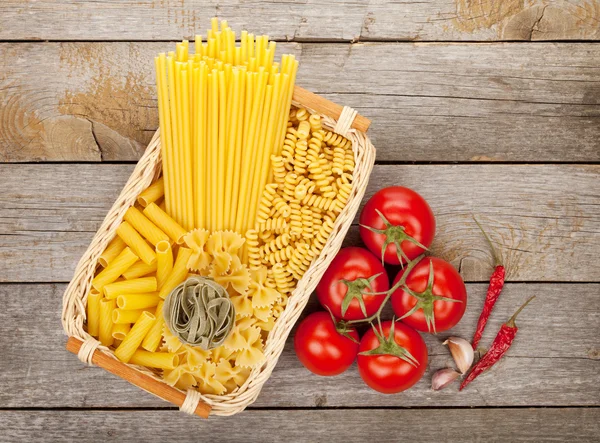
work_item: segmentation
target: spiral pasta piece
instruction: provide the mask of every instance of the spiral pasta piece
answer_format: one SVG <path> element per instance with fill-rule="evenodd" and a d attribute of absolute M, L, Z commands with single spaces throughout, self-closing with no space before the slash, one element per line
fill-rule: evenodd
<path fill-rule="evenodd" d="M 273 267 L 273 275 L 277 289 L 277 290 L 283 294 L 290 293 L 293 289 L 293 277 L 289 271 L 280 263 L 276 263 Z"/>
<path fill-rule="evenodd" d="M 288 264 L 288 268 L 295 279 L 300 280 L 306 271 L 309 267 L 311 262 L 308 258 L 308 255 L 310 250 L 310 246 L 305 243 L 301 243 L 296 249 L 290 260 Z"/>
<path fill-rule="evenodd" d="M 311 131 L 316 132 L 316 131 L 320 131 L 322 127 L 321 123 L 321 119 L 320 115 L 316 114 L 311 114 L 308 120 L 309 120 Z"/>
<path fill-rule="evenodd" d="M 312 134 L 312 136 L 308 142 L 308 147 L 306 155 L 306 161 L 308 165 L 314 162 L 318 162 L 321 151 L 323 137 L 321 133 L 320 137 L 316 134 Z"/>
<path fill-rule="evenodd" d="M 338 191 L 337 202 L 334 212 L 341 212 L 342 208 L 346 205 L 350 197 L 352 189 L 352 185 L 348 183 L 341 185 Z"/>
<path fill-rule="evenodd" d="M 323 219 L 323 223 L 315 237 L 312 243 L 311 248 L 315 255 L 318 255 L 324 247 L 330 235 L 333 230 L 334 223 L 332 217 L 326 214 Z"/>
<path fill-rule="evenodd" d="M 278 156 L 272 155 L 271 158 L 271 164 L 272 166 L 274 179 L 276 184 L 281 184 L 284 182 L 287 171 L 285 165 L 284 160 L 282 156 Z"/>
<path fill-rule="evenodd" d="M 351 147 L 348 150 L 347 148 L 345 152 L 344 165 L 344 169 L 343 167 L 344 172 L 348 171 L 349 172 L 353 172 L 355 167 L 354 153 Z"/>
<path fill-rule="evenodd" d="M 294 171 L 298 174 L 302 174 L 306 173 L 306 168 L 307 164 L 306 160 L 308 147 L 308 142 L 305 140 L 300 140 L 295 144 L 294 159 Z"/>
<path fill-rule="evenodd" d="M 246 242 L 248 249 L 248 261 L 250 269 L 255 269 L 261 267 L 261 262 L 259 250 L 259 245 L 258 232 L 255 230 L 248 230 L 246 233 Z"/>
<path fill-rule="evenodd" d="M 327 131 L 324 138 L 324 142 L 331 147 L 333 147 L 340 146 L 345 147 L 346 143 L 346 139 L 342 136 L 333 132 L 331 132 Z"/>
<path fill-rule="evenodd" d="M 309 114 L 307 110 L 303 108 L 299 108 L 296 112 L 295 117 L 298 122 L 301 122 L 306 120 L 309 118 Z"/>
<path fill-rule="evenodd" d="M 310 207 L 306 206 L 301 208 L 302 226 L 302 234 L 303 238 L 309 239 L 313 237 L 313 213 Z"/>
<path fill-rule="evenodd" d="M 344 147 L 340 146 L 335 146 L 333 153 L 333 160 L 332 171 L 340 176 L 343 172 L 345 159 L 345 151 Z"/>
<path fill-rule="evenodd" d="M 295 147 L 298 140 L 295 128 L 288 128 L 285 135 L 284 144 L 282 148 L 282 157 L 286 168 L 293 167 L 292 165 L 294 157 Z"/>
<path fill-rule="evenodd" d="M 286 202 L 282 197 L 278 195 L 278 196 L 274 198 L 273 202 L 273 206 L 275 209 L 277 214 L 278 214 L 282 217 L 287 218 L 290 216 L 291 210 L 289 206 Z"/>
<path fill-rule="evenodd" d="M 298 175 L 295 173 L 287 173 L 283 187 L 283 194 L 286 201 L 289 202 L 295 199 L 295 189 L 298 182 Z"/>
<path fill-rule="evenodd" d="M 296 132 L 299 140 L 307 140 L 310 134 L 311 127 L 309 122 L 305 120 L 306 121 L 300 121 L 298 128 Z"/>
<path fill-rule="evenodd" d="M 269 218 L 270 212 L 274 198 L 278 195 L 276 194 L 277 186 L 276 184 L 267 184 L 263 193 L 263 196 L 260 202 L 259 207 L 257 211 L 257 223 L 265 223 L 268 218 Z"/>
<path fill-rule="evenodd" d="M 283 217 L 272 217 L 268 219 L 267 218 L 266 222 L 262 223 L 257 226 L 257 231 L 270 231 L 276 234 L 281 234 L 287 231 L 288 225 L 287 220 Z"/>

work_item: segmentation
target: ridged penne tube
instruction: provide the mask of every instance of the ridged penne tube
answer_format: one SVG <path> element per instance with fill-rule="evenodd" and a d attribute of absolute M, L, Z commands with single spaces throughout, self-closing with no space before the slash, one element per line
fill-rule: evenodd
<path fill-rule="evenodd" d="M 105 285 L 109 284 L 113 282 L 138 260 L 138 256 L 127 246 L 108 266 L 97 275 L 96 275 L 92 281 L 92 285 L 97 291 L 102 292 Z"/>
<path fill-rule="evenodd" d="M 173 369 L 179 365 L 179 357 L 176 353 L 156 352 L 151 352 L 139 349 L 135 352 L 128 363 L 146 367 L 164 369 Z"/>
<path fill-rule="evenodd" d="M 157 258 L 157 267 L 156 272 L 157 286 L 160 291 L 167 278 L 171 272 L 173 267 L 173 254 L 172 250 L 171 245 L 168 241 L 162 241 L 157 244 L 155 250 Z"/>
<path fill-rule="evenodd" d="M 131 293 L 136 294 L 153 292 L 157 290 L 157 284 L 156 277 L 144 277 L 141 278 L 116 282 L 104 286 L 104 293 L 107 299 L 116 299 L 118 295 Z"/>
<path fill-rule="evenodd" d="M 99 341 L 105 346 L 109 346 L 113 344 L 112 327 L 113 327 L 112 316 L 112 312 L 116 306 L 116 300 L 101 299 L 99 309 L 100 314 L 99 331 Z"/>
<path fill-rule="evenodd" d="M 169 236 L 166 234 L 153 223 L 140 211 L 134 207 L 130 207 L 124 215 L 124 220 L 130 223 L 135 230 L 155 246 L 159 242 L 165 240 L 169 241 Z"/>
<path fill-rule="evenodd" d="M 136 254 L 145 264 L 152 264 L 156 259 L 154 252 L 152 249 L 144 239 L 133 227 L 133 226 L 126 221 L 123 221 L 117 229 L 117 234 Z"/>
<path fill-rule="evenodd" d="M 150 203 L 144 210 L 143 213 L 149 219 L 165 233 L 175 242 L 179 244 L 183 243 L 183 238 L 187 232 L 184 228 L 179 225 L 176 221 L 154 203 Z"/>
<path fill-rule="evenodd" d="M 87 328 L 90 335 L 94 337 L 98 337 L 99 333 L 100 310 L 100 301 L 102 298 L 102 294 L 95 289 L 91 288 L 89 295 L 88 293 L 87 304 Z"/>
<path fill-rule="evenodd" d="M 158 295 L 163 299 L 178 285 L 184 281 L 188 274 L 187 263 L 192 253 L 191 249 L 180 247 L 172 270 L 161 289 Z"/>
<path fill-rule="evenodd" d="M 151 310 L 152 308 L 148 309 L 132 310 L 126 310 L 115 308 L 112 312 L 111 316 L 113 323 L 118 324 L 128 324 L 135 323 L 144 311 L 145 312 Z"/>
<path fill-rule="evenodd" d="M 155 352 L 162 340 L 163 327 L 165 323 L 164 320 L 163 311 L 164 301 L 161 300 L 157 306 L 155 312 L 156 321 L 144 339 L 142 343 L 142 348 L 150 352 Z"/>
<path fill-rule="evenodd" d="M 114 340 L 122 341 L 130 330 L 132 326 L 128 323 L 116 323 L 118 324 L 113 324 L 112 331 L 112 336 Z"/>
<path fill-rule="evenodd" d="M 163 177 L 161 177 L 140 194 L 137 199 L 138 203 L 143 207 L 147 207 L 149 204 L 154 202 L 160 199 L 164 194 L 164 181 Z"/>
<path fill-rule="evenodd" d="M 145 264 L 143 261 L 139 260 L 122 274 L 124 278 L 129 280 L 141 277 L 146 276 L 157 271 L 157 261 L 150 265 Z"/>
<path fill-rule="evenodd" d="M 142 294 L 125 294 L 119 295 L 116 299 L 118 308 L 126 310 L 136 310 L 154 307 L 162 300 L 158 296 L 158 292 L 152 292 L 154 293 Z"/>
<path fill-rule="evenodd" d="M 135 323 L 120 345 L 115 351 L 115 356 L 123 362 L 127 363 L 140 345 L 155 321 L 155 316 L 148 312 L 144 312 Z"/>
<path fill-rule="evenodd" d="M 98 261 L 102 267 L 106 268 L 123 250 L 127 246 L 120 237 L 116 236 L 108 245 L 99 258 Z"/>

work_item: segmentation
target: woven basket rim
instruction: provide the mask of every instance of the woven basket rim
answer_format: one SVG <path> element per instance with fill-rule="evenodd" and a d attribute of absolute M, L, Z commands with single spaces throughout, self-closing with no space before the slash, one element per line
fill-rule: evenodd
<path fill-rule="evenodd" d="M 333 231 L 321 253 L 313 262 L 288 299 L 288 303 L 274 327 L 268 334 L 264 349 L 265 363 L 260 367 L 254 368 L 245 383 L 230 394 L 220 395 L 201 395 L 201 400 L 213 407 L 210 415 L 231 415 L 240 412 L 256 400 L 264 384 L 271 374 L 283 349 L 290 332 L 304 308 L 322 275 L 341 247 L 344 238 L 357 212 L 368 183 L 369 176 L 374 164 L 375 150 L 366 133 L 351 128 L 343 135 L 351 140 L 355 158 L 355 169 L 351 195 L 346 205 L 336 220 Z M 159 132 L 157 130 L 143 155 L 76 267 L 74 275 L 63 296 L 62 324 L 67 335 L 75 337 L 83 341 L 92 337 L 83 328 L 85 319 L 87 298 L 99 256 L 116 233 L 116 229 L 121 222 L 127 209 L 134 204 L 137 196 L 155 180 L 159 177 L 162 165 Z M 335 132 L 337 121 L 330 117 L 321 115 L 324 128 Z M 128 365 L 149 376 L 164 383 L 156 374 L 147 368 L 132 365 Z M 109 348 L 99 345 L 98 350 L 117 359 Z M 293 105 L 315 112 L 309 105 L 293 101 Z"/>

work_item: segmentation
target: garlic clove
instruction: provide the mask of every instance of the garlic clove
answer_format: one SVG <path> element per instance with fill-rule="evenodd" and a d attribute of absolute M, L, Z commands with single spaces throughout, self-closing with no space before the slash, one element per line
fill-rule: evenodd
<path fill-rule="evenodd" d="M 460 372 L 464 374 L 468 371 L 472 364 L 474 359 L 474 352 L 470 343 L 465 339 L 457 337 L 450 337 L 442 344 L 447 345 L 456 364 Z"/>
<path fill-rule="evenodd" d="M 446 368 L 438 370 L 432 377 L 432 389 L 437 391 L 443 389 L 457 379 L 460 375 L 458 372 L 451 368 Z"/>

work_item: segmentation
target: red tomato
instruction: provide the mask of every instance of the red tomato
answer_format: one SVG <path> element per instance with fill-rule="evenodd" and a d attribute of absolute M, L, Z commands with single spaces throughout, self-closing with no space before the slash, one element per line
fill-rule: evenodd
<path fill-rule="evenodd" d="M 381 329 L 377 326 L 366 333 L 360 343 L 358 358 L 358 367 L 360 376 L 367 385 L 377 391 L 387 394 L 397 393 L 408 389 L 420 380 L 426 370 L 428 359 L 427 346 L 418 332 L 404 324 L 398 322 L 386 321 L 381 323 Z M 370 351 L 374 354 L 368 355 L 363 354 Z"/>
<path fill-rule="evenodd" d="M 354 328 L 350 328 L 347 332 L 355 341 L 339 333 L 329 313 L 323 311 L 311 314 L 300 323 L 294 338 L 294 344 L 297 357 L 304 366 L 313 373 L 324 376 L 331 376 L 340 374 L 349 368 L 355 360 L 358 350 L 358 342 L 359 336 Z"/>
<path fill-rule="evenodd" d="M 416 192 L 404 187 L 395 186 L 382 189 L 373 195 L 362 210 L 360 218 L 360 235 L 366 246 L 386 263 L 396 265 L 406 262 L 415 258 L 431 245 L 434 237 L 436 224 L 434 216 L 427 202 Z"/>
<path fill-rule="evenodd" d="M 394 312 L 403 322 L 420 331 L 429 332 L 440 332 L 450 329 L 460 321 L 466 309 L 467 303 L 467 294 L 465 285 L 460 275 L 451 264 L 441 259 L 433 257 L 427 257 L 419 262 L 412 270 L 406 280 L 405 285 L 411 293 L 401 288 L 397 289 L 392 295 L 391 301 Z M 401 271 L 394 280 L 395 285 L 405 272 Z"/>
<path fill-rule="evenodd" d="M 347 320 L 363 319 L 372 315 L 377 311 L 385 298 L 386 294 L 374 295 L 369 293 L 385 292 L 389 290 L 389 280 L 385 269 L 373 254 L 364 248 L 354 247 L 348 247 L 340 250 L 323 276 L 316 289 L 318 298 L 322 306 L 329 309 L 336 318 Z"/>

